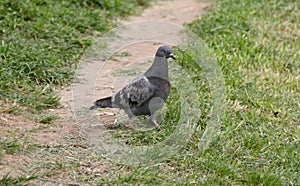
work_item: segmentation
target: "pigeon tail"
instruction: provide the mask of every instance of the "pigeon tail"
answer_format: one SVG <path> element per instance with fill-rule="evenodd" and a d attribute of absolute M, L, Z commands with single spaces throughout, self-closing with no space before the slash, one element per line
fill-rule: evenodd
<path fill-rule="evenodd" d="M 103 98 L 95 101 L 94 104 L 94 106 L 92 106 L 91 105 L 90 110 L 98 108 L 113 108 L 112 103 L 112 98 L 111 96 L 109 97 Z"/>

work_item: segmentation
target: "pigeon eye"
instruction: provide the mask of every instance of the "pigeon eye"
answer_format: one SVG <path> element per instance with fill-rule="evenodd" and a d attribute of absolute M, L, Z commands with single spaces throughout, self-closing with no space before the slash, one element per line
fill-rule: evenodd
<path fill-rule="evenodd" d="M 166 54 L 166 50 L 163 50 L 163 53 Z"/>

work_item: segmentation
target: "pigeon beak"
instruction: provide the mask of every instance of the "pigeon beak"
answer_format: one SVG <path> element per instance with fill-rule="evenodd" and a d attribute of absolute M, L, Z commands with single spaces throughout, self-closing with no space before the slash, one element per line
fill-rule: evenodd
<path fill-rule="evenodd" d="M 176 57 L 172 54 L 170 54 L 169 57 L 170 57 L 175 60 L 176 60 Z"/>

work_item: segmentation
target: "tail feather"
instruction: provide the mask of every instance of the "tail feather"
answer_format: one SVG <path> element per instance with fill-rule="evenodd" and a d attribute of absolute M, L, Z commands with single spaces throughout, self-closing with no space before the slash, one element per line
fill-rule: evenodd
<path fill-rule="evenodd" d="M 112 103 L 112 97 L 108 97 L 104 98 L 97 100 L 94 102 L 94 106 L 92 106 L 91 105 L 90 110 L 98 108 L 113 108 Z"/>

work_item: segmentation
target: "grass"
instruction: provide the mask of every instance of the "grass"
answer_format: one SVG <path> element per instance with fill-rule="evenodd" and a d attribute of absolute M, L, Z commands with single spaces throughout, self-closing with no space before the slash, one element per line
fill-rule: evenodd
<path fill-rule="evenodd" d="M 16 178 L 10 177 L 7 173 L 7 175 L 0 179 L 0 186 L 20 186 L 26 184 L 27 181 L 28 183 L 28 181 L 36 179 L 36 177 L 35 176 L 25 177 L 20 177 Z"/>
<path fill-rule="evenodd" d="M 124 17 L 135 13 L 142 7 L 149 5 L 148 1 L 142 0 L 126 1 L 116 0 L 112 1 L 108 0 L 100 1 L 87 0 L 81 1 L 62 1 L 58 2 L 54 1 L 36 0 L 27 2 L 23 1 L 5 0 L 0 2 L 0 32 L 1 36 L 0 53 L 0 99 L 10 103 L 15 103 L 33 111 L 39 111 L 48 108 L 59 106 L 59 97 L 57 93 L 57 89 L 64 85 L 69 84 L 73 78 L 79 59 L 91 43 L 93 35 L 100 35 L 113 27 L 119 17 Z"/>
<path fill-rule="evenodd" d="M 300 130 L 300 110 L 299 106 L 300 94 L 299 85 L 300 63 L 300 1 L 255 0 L 223 0 L 216 2 L 209 8 L 209 12 L 200 19 L 187 24 L 186 27 L 203 39 L 212 51 L 224 75 L 226 90 L 225 117 L 222 123 L 222 132 L 203 153 L 199 153 L 198 144 L 209 117 L 210 105 L 210 89 L 200 67 L 195 64 L 191 54 L 192 48 L 184 51 L 175 50 L 180 65 L 189 73 L 197 87 L 197 92 L 200 98 L 200 111 L 197 127 L 188 143 L 177 154 L 155 165 L 138 167 L 115 164 L 102 168 L 103 158 L 85 145 L 54 146 L 44 147 L 39 151 L 29 155 L 38 162 L 27 168 L 28 174 L 36 175 L 40 178 L 69 178 L 81 183 L 97 185 L 241 185 L 300 185 L 300 146 L 299 142 Z M 5 51 L 1 63 L 1 98 L 9 102 L 14 102 L 36 110 L 55 106 L 59 103 L 55 93 L 56 87 L 70 82 L 80 56 L 90 44 L 88 34 L 99 34 L 112 26 L 110 22 L 102 28 L 91 14 L 103 15 L 105 19 L 113 15 L 122 16 L 133 10 L 130 4 L 119 5 L 124 1 L 107 1 L 105 6 L 94 1 L 82 1 L 80 10 L 77 1 L 57 3 L 37 1 L 30 3 L 14 2 L 19 6 L 12 6 L 12 1 L 0 2 L 1 7 L 11 5 L 0 23 L 12 25 L 3 27 L 8 30 L 0 33 L 4 36 L 1 50 Z M 163 140 L 173 133 L 180 109 L 176 87 L 172 87 L 172 93 L 168 99 L 165 123 L 160 130 L 141 132 L 116 130 L 115 138 L 125 138 L 130 145 L 151 145 Z M 29 144 L 14 140 L 1 140 L 0 146 L 7 153 L 27 152 L 23 148 Z M 22 185 L 27 182 L 25 177 L 15 178 L 7 175 L 0 180 L 0 185 Z M 39 12 L 44 15 L 31 17 L 40 20 L 46 15 L 48 23 L 40 26 L 36 20 L 29 20 L 31 15 L 35 15 Z M 55 119 L 55 115 L 46 115 L 37 120 L 48 123 Z M 73 136 L 69 139 L 75 144 L 83 140 Z M 14 8 L 25 13 L 16 15 Z M 73 20 L 69 19 L 75 12 L 78 16 Z M 15 106 L 8 111 L 17 112 Z M 127 8 L 118 11 L 121 5 Z M 43 29 L 34 32 L 32 28 Z M 118 2 L 114 8 L 112 2 Z M 138 6 L 137 0 L 133 6 Z M 51 11 L 45 11 L 50 7 Z"/>
<path fill-rule="evenodd" d="M 72 82 L 80 57 L 91 44 L 94 36 L 99 36 L 112 28 L 117 24 L 117 20 L 123 17 L 137 13 L 143 8 L 148 6 L 149 2 L 145 0 L 105 0 L 101 1 L 89 0 L 78 1 L 74 0 L 56 1 L 37 0 L 27 1 L 4 0 L 0 2 L 0 89 L 1 111 L 11 114 L 22 114 L 33 120 L 44 124 L 48 124 L 57 119 L 57 115 L 47 114 L 43 114 L 45 109 L 58 107 L 60 98 L 58 92 L 61 87 L 69 84 Z M 36 145 L 22 141 L 16 138 L 1 138 L 0 145 L 0 159 L 6 154 L 10 154 L 23 153 L 27 154 L 35 149 Z M 30 178 L 21 177 L 15 178 L 7 175 L 0 180 L 0 185 L 24 185 Z"/>
<path fill-rule="evenodd" d="M 225 0 L 216 2 L 209 9 L 210 11 L 202 18 L 186 25 L 186 27 L 203 39 L 212 50 L 223 72 L 225 80 L 227 101 L 226 106 L 226 115 L 224 120 L 221 134 L 203 154 L 198 153 L 197 143 L 202 135 L 202 131 L 196 131 L 187 145 L 180 153 L 158 165 L 148 167 L 127 167 L 128 171 L 117 173 L 112 173 L 96 182 L 100 184 L 123 184 L 146 185 L 150 184 L 167 185 L 292 185 L 300 185 L 300 146 L 299 142 L 300 130 L 300 110 L 299 106 L 300 94 L 299 84 L 300 64 L 300 55 L 299 51 L 300 45 L 300 5 L 299 1 L 275 1 Z M 157 136 L 165 136 L 172 127 L 170 121 L 173 116 L 166 116 L 167 123 L 162 131 L 154 131 L 146 134 L 134 132 L 129 132 L 123 135 L 128 137 L 132 144 L 139 145 L 151 144 L 157 140 Z M 202 69 L 192 64 L 193 60 L 186 56 L 188 50 L 184 52 L 176 51 L 179 56 L 178 63 L 183 65 L 191 74 L 195 83 L 199 86 L 200 96 L 210 91 L 204 81 L 199 75 Z M 199 125 L 205 126 L 209 105 L 204 104 L 199 107 L 205 111 L 200 119 Z M 170 113 L 175 113 L 178 109 L 171 106 L 177 101 L 171 98 L 177 93 L 172 93 L 168 104 Z M 204 97 L 203 102 L 207 102 L 210 97 Z"/>
<path fill-rule="evenodd" d="M 23 152 L 23 153 L 26 152 L 33 151 L 37 146 L 36 144 L 30 143 L 31 142 L 25 140 L 25 141 L 18 140 L 14 138 L 7 138 L 5 139 L 1 139 L 0 141 L 0 145 L 1 151 L 6 151 L 3 153 L 8 154 L 13 154 Z"/>

